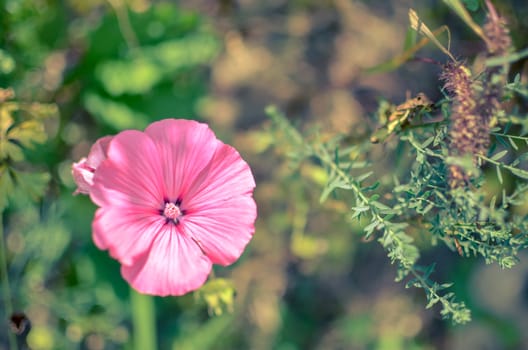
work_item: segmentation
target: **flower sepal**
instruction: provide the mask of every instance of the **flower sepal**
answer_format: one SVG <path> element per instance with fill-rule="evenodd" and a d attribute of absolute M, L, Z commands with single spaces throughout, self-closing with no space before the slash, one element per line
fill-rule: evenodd
<path fill-rule="evenodd" d="M 196 300 L 200 303 L 205 303 L 208 309 L 209 315 L 216 316 L 220 316 L 225 313 L 232 313 L 234 310 L 234 300 L 236 293 L 233 282 L 229 279 L 219 278 L 214 278 L 205 283 L 200 289 L 196 291 L 195 296 Z"/>

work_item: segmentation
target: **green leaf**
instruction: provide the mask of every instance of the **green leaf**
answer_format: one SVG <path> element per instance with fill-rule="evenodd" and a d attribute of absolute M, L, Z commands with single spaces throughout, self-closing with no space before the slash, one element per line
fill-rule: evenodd
<path fill-rule="evenodd" d="M 519 149 L 516 143 L 512 138 L 508 138 L 508 139 L 510 143 L 513 148 L 513 149 L 517 150 Z"/>
<path fill-rule="evenodd" d="M 109 61 L 101 63 L 95 70 L 95 75 L 101 82 L 108 93 L 114 96 L 118 96 L 126 93 L 131 94 L 136 94 L 145 93 L 151 90 L 153 86 L 163 79 L 163 70 L 153 62 L 142 58 L 140 58 L 130 62 L 124 61 Z"/>
<path fill-rule="evenodd" d="M 14 172 L 14 180 L 18 190 L 19 190 L 26 194 L 31 200 L 35 201 L 42 197 L 46 191 L 48 183 L 50 179 L 49 173 L 45 172 Z"/>
<path fill-rule="evenodd" d="M 123 103 L 115 102 L 109 99 L 104 98 L 92 92 L 88 92 L 84 97 L 83 102 L 88 111 L 101 121 L 117 130 L 132 129 L 143 129 L 148 125 L 149 117 L 142 113 L 135 111 Z"/>
<path fill-rule="evenodd" d="M 357 177 L 356 180 L 359 184 L 360 183 L 369 177 L 375 172 L 372 171 L 370 171 Z"/>
<path fill-rule="evenodd" d="M 370 207 L 368 206 L 359 206 L 357 207 L 352 207 L 351 210 L 353 210 L 353 213 L 351 217 L 353 219 L 360 217 L 361 214 L 365 212 L 370 210 Z"/>
<path fill-rule="evenodd" d="M 511 167 L 504 167 L 507 168 L 513 175 L 526 179 L 528 179 L 528 171 L 522 169 Z"/>
<path fill-rule="evenodd" d="M 15 162 L 19 162 L 23 160 L 24 160 L 25 157 L 22 148 L 17 144 L 9 140 L 0 140 L 0 159 L 7 159 L 9 158 Z"/>
<path fill-rule="evenodd" d="M 494 160 L 498 160 L 505 156 L 508 152 L 508 150 L 503 150 L 503 151 L 496 153 L 498 154 L 493 155 L 491 159 Z"/>
<path fill-rule="evenodd" d="M 403 47 L 403 51 L 406 51 L 415 45 L 417 39 L 417 35 L 416 31 L 412 30 L 413 29 L 409 27 L 407 30 L 405 38 Z"/>
<path fill-rule="evenodd" d="M 470 14 L 469 14 L 460 0 L 444 0 L 444 2 L 465 22 L 467 26 L 471 28 L 476 34 L 484 40 L 486 40 L 486 38 L 481 27 L 475 22 Z"/>
<path fill-rule="evenodd" d="M 502 56 L 490 58 L 486 60 L 485 64 L 489 67 L 498 66 L 518 61 L 526 57 L 528 57 L 528 48 L 524 50 L 519 52 L 510 54 L 506 56 Z"/>
<path fill-rule="evenodd" d="M 500 184 L 503 184 L 503 180 L 500 168 L 499 166 L 496 166 L 497 177 Z"/>
<path fill-rule="evenodd" d="M 0 212 L 2 212 L 8 205 L 11 196 L 12 196 L 14 188 L 14 184 L 10 173 L 6 165 L 0 167 Z"/>
<path fill-rule="evenodd" d="M 392 211 L 392 208 L 391 208 L 386 205 L 382 203 L 377 201 L 370 202 L 372 206 L 377 208 L 383 211 Z"/>
<path fill-rule="evenodd" d="M 33 120 L 28 120 L 16 125 L 9 131 L 7 135 L 9 139 L 14 139 L 24 147 L 29 149 L 37 143 L 44 143 L 47 139 L 47 135 L 45 131 L 44 126 L 41 121 Z"/>
<path fill-rule="evenodd" d="M 369 237 L 373 232 L 375 228 L 376 228 L 379 223 L 379 221 L 375 220 L 374 219 L 371 223 L 364 228 L 364 231 L 366 235 L 366 237 Z"/>

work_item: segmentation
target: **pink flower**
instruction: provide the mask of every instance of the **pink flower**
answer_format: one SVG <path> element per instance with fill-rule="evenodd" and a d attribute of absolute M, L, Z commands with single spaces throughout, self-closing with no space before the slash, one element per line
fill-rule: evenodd
<path fill-rule="evenodd" d="M 89 194 L 90 190 L 93 185 L 93 179 L 95 171 L 106 157 L 106 152 L 109 143 L 113 136 L 107 136 L 97 140 L 95 144 L 91 148 L 87 158 L 83 158 L 78 162 L 73 164 L 72 169 L 72 175 L 78 187 L 74 193 L 75 194 Z"/>
<path fill-rule="evenodd" d="M 238 259 L 254 233 L 254 222 L 256 218 L 256 205 L 252 197 L 255 184 L 250 168 L 234 148 L 219 141 L 206 124 L 185 120 L 168 119 L 153 123 L 143 132 L 132 130 L 124 131 L 113 137 L 106 150 L 106 157 L 95 170 L 93 184 L 89 190 L 90 198 L 99 206 L 92 225 L 94 242 L 101 249 L 107 249 L 111 255 L 121 263 L 121 275 L 139 292 L 156 295 L 181 295 L 198 288 L 205 282 L 213 264 L 230 265 Z"/>

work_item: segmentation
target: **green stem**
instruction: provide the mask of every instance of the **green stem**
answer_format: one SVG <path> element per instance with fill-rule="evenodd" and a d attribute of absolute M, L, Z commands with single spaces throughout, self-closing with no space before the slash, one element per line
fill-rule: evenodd
<path fill-rule="evenodd" d="M 6 318 L 10 316 L 13 312 L 13 308 L 11 299 L 11 295 L 9 282 L 7 262 L 7 257 L 4 237 L 3 224 L 3 219 L 1 211 L 0 214 L 0 265 L 2 277 L 2 289 L 5 307 L 6 314 Z M 9 328 L 7 331 L 9 344 L 9 348 L 14 350 L 18 350 L 18 346 L 15 335 Z"/>
<path fill-rule="evenodd" d="M 152 296 L 141 294 L 131 288 L 130 295 L 132 313 L 132 317 L 134 337 L 134 344 L 133 348 L 136 350 L 157 349 L 155 314 L 154 300 Z"/>
<path fill-rule="evenodd" d="M 126 42 L 129 49 L 133 50 L 139 47 L 139 42 L 131 24 L 125 2 L 121 0 L 108 0 L 108 1 L 114 10 L 116 14 L 120 30 Z"/>

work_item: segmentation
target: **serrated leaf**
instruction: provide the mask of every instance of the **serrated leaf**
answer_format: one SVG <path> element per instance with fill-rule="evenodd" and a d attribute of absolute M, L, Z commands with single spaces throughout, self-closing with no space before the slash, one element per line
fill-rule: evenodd
<path fill-rule="evenodd" d="M 45 172 L 14 172 L 14 181 L 17 187 L 17 190 L 21 191 L 29 197 L 33 201 L 37 200 L 43 196 L 47 188 L 48 183 L 50 179 L 49 173 Z"/>
<path fill-rule="evenodd" d="M 24 160 L 24 155 L 23 151 L 19 145 L 9 140 L 0 140 L 0 159 L 7 159 L 9 158 L 15 162 L 19 162 L 23 160 Z"/>
<path fill-rule="evenodd" d="M 28 120 L 16 125 L 10 129 L 7 135 L 8 139 L 14 139 L 24 147 L 26 148 L 30 148 L 36 144 L 40 143 L 44 143 L 47 139 L 47 135 L 45 131 L 44 126 L 40 121 L 34 120 Z"/>

